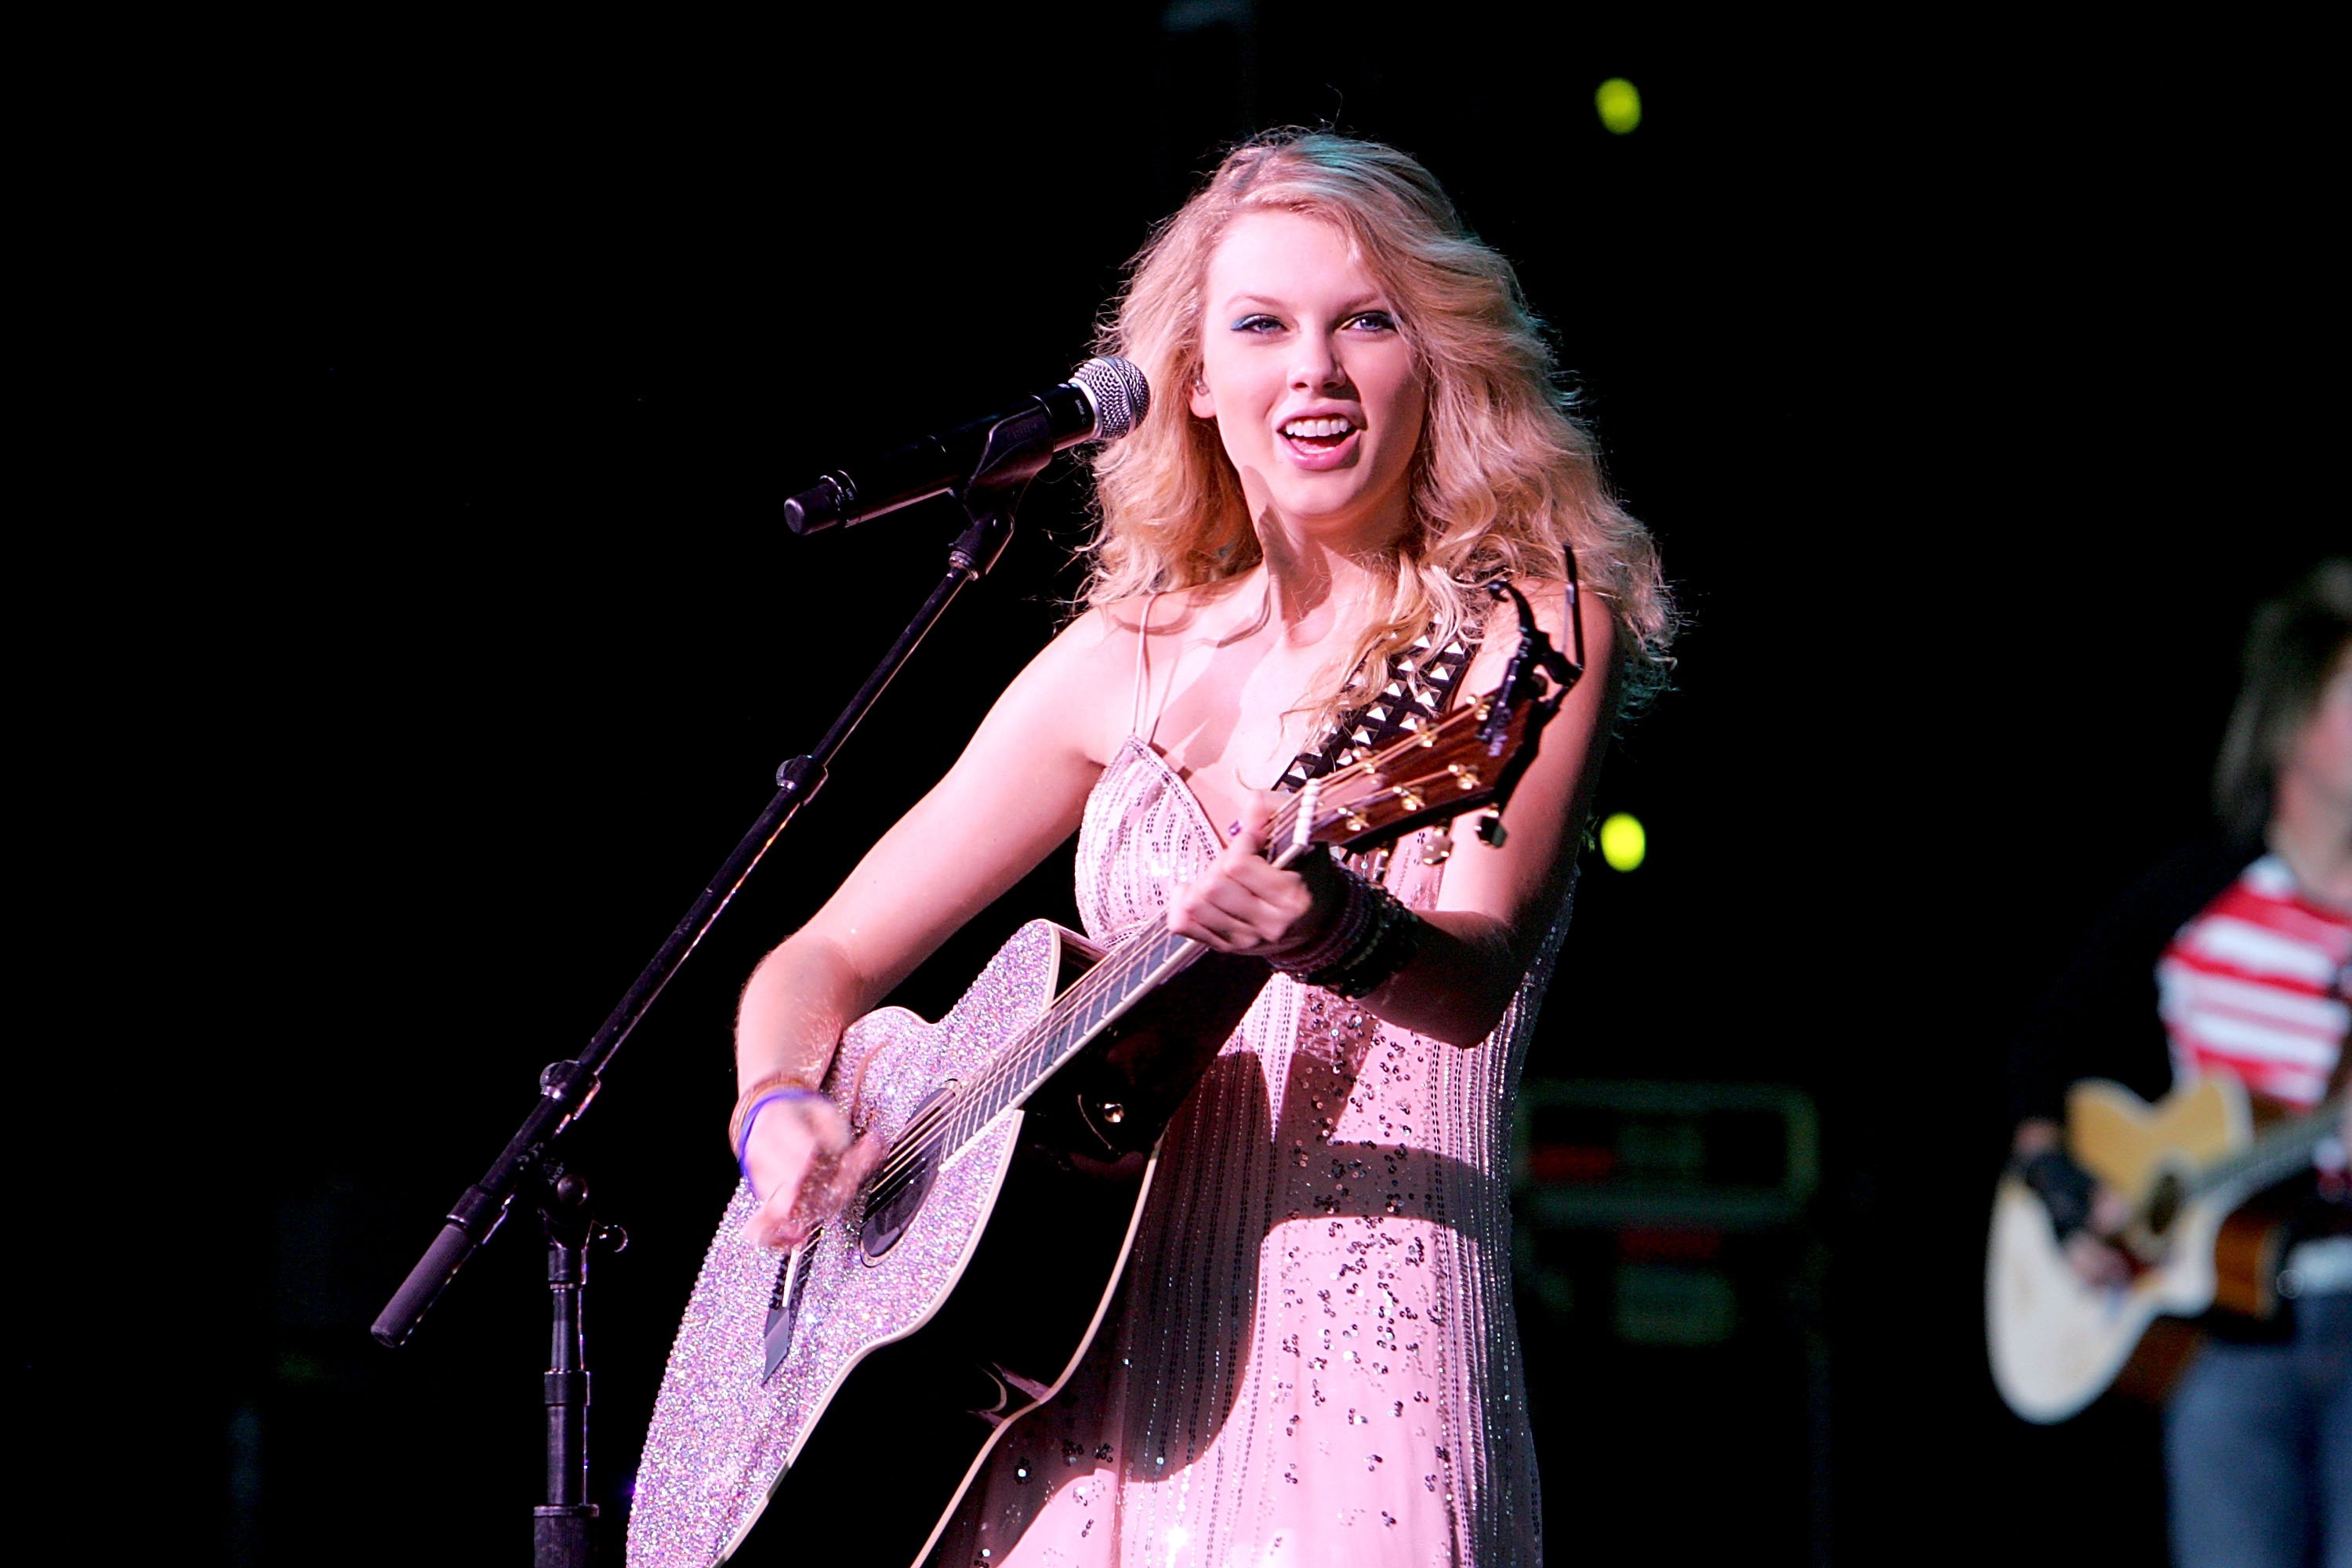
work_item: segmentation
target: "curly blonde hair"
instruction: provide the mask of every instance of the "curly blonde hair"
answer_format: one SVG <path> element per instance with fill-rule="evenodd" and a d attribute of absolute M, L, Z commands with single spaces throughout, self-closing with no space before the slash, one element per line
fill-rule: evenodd
<path fill-rule="evenodd" d="M 1246 212 L 1307 214 L 1337 226 L 1388 293 L 1428 390 L 1426 419 L 1412 462 L 1410 504 L 1413 523 L 1397 547 L 1394 594 L 1337 664 L 1343 684 L 1310 703 L 1322 720 L 1359 702 L 1389 659 L 1434 626 L 1441 644 L 1467 629 L 1475 637 L 1486 601 L 1476 585 L 1496 576 L 1560 581 L 1572 547 L 1581 584 L 1607 605 L 1619 622 L 1623 706 L 1632 707 L 1663 685 L 1675 616 L 1649 532 L 1610 493 L 1592 439 L 1568 411 L 1571 399 L 1555 385 L 1553 354 L 1507 259 L 1471 233 L 1433 176 L 1413 158 L 1385 145 L 1317 132 L 1270 132 L 1233 151 L 1192 199 L 1159 227 L 1131 264 L 1129 285 L 1098 334 L 1099 350 L 1135 362 L 1159 394 L 1138 430 L 1098 453 L 1093 465 L 1100 521 L 1083 598 L 1089 606 L 1233 578 L 1258 563 L 1262 548 L 1213 422 L 1192 416 L 1181 395 L 1202 372 L 1201 299 L 1210 258 L 1231 222 Z"/>

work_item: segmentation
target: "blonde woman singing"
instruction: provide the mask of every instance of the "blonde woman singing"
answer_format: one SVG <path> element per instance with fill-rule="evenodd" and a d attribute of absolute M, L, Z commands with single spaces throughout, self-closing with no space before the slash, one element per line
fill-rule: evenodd
<path fill-rule="evenodd" d="M 1507 1108 L 1568 911 L 1575 852 L 1612 717 L 1658 680 L 1671 614 L 1648 534 L 1607 493 L 1588 437 L 1562 412 L 1549 354 L 1507 262 L 1469 233 L 1426 170 L 1388 146 L 1291 132 L 1238 149 L 1142 250 L 1102 348 L 1140 364 L 1157 395 L 1141 428 L 1096 459 L 1100 522 L 1085 612 L 1007 688 L 949 774 L 883 837 L 817 915 L 760 963 L 742 997 L 737 1049 L 745 1090 L 817 1083 L 845 1026 L 877 1005 L 946 938 L 1076 831 L 1079 906 L 1091 935 L 1112 941 L 1153 917 L 1215 950 L 1265 958 L 1276 973 L 1169 1130 L 1119 1297 L 1070 1385 L 1005 1435 L 968 1494 L 937 1561 L 1006 1564 L 1536 1563 L 1540 1520 L 1510 1291 Z M 1509 576 L 1560 646 L 1569 552 L 1580 570 L 1588 677 L 1573 689 L 1509 805 L 1505 845 L 1412 843 L 1377 862 L 1344 866 L 1318 854 L 1277 870 L 1263 856 L 1276 783 L 1344 714 L 1459 641 L 1469 661 L 1447 689 L 1490 689 L 1514 638 L 1482 639 L 1485 581 Z M 824 1098 L 790 1094 L 761 1108 L 744 1149 L 759 1240 L 790 1245 L 840 1206 L 875 1158 Z M 1381 937 L 1334 952 L 1335 931 L 1362 929 L 1376 910 Z"/>

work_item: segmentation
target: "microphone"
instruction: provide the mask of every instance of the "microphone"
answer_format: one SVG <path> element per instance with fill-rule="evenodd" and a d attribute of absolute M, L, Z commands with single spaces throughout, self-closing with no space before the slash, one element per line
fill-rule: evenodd
<path fill-rule="evenodd" d="M 1149 407 L 1150 389 L 1140 370 L 1128 360 L 1105 356 L 1088 360 L 1066 381 L 1003 412 L 918 439 L 850 468 L 828 472 L 783 503 L 785 521 L 794 533 L 805 534 L 867 521 L 930 497 L 977 482 L 1019 483 L 1033 476 L 1056 451 L 1090 440 L 1114 441 L 1138 426 Z"/>

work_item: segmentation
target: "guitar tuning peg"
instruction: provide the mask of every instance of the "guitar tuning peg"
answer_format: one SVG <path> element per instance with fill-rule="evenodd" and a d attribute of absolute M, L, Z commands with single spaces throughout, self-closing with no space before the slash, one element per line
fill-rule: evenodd
<path fill-rule="evenodd" d="M 1441 829 L 1427 835 L 1420 858 L 1423 866 L 1435 866 L 1444 864 L 1450 858 L 1454 847 L 1450 835 Z"/>
<path fill-rule="evenodd" d="M 1491 848 L 1499 848 L 1507 842 L 1507 833 L 1501 820 L 1500 807 L 1489 806 L 1477 816 L 1475 831 L 1480 842 Z"/>

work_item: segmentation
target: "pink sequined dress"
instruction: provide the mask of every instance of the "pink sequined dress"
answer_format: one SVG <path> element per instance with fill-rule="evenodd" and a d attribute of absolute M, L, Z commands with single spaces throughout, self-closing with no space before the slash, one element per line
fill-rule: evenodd
<path fill-rule="evenodd" d="M 1539 1502 L 1510 1289 L 1507 1160 L 1510 1103 L 1558 931 L 1511 1007 L 1487 1041 L 1465 1050 L 1383 1024 L 1338 996 L 1276 975 L 1170 1130 L 1123 1286 L 1084 1363 L 1061 1395 L 1010 1429 L 966 1500 L 936 1562 L 1001 1568 L 1474 1564 L 1499 1568 L 1540 1561 Z M 1143 736 L 1130 735 L 1092 791 L 1077 846 L 1077 900 L 1089 934 L 1115 942 L 1160 911 L 1168 889 L 1204 868 L 1223 841 L 1194 796 Z M 1409 905 L 1430 907 L 1443 868 L 1424 867 L 1410 839 L 1397 853 L 1390 884 Z"/>

